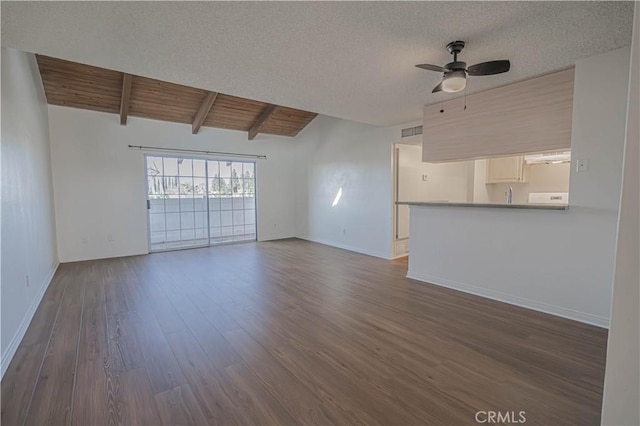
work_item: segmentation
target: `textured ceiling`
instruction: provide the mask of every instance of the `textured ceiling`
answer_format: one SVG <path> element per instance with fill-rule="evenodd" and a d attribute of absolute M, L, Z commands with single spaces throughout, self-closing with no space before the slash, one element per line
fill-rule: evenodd
<path fill-rule="evenodd" d="M 630 44 L 633 9 L 632 2 L 177 2 L 2 2 L 2 45 L 83 63 L 301 109 L 337 117 L 379 125 L 397 124 L 421 118 L 422 105 L 436 103 L 450 95 L 429 93 L 439 80 L 439 74 L 416 69 L 414 65 L 420 63 L 444 64 L 451 59 L 444 47 L 450 40 L 461 39 L 468 43 L 460 58 L 469 64 L 496 59 L 510 59 L 513 67 L 507 75 L 470 78 L 467 93 L 472 93 L 571 66 L 576 60 Z"/>

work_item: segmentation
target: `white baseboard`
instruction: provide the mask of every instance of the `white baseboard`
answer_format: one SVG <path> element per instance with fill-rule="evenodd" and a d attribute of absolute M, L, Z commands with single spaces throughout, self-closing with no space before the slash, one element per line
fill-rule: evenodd
<path fill-rule="evenodd" d="M 293 235 L 285 236 L 287 235 L 274 235 L 276 236 L 271 236 L 264 238 L 260 236 L 259 235 L 256 241 L 260 242 L 275 241 L 285 239 L 298 238 L 297 236 Z"/>
<path fill-rule="evenodd" d="M 41 284 L 40 289 L 39 290 L 24 316 L 22 321 L 6 350 L 2 355 L 1 359 L 1 372 L 0 377 L 3 377 L 25 334 L 41 301 L 55 274 L 60 263 L 56 262 Z"/>
<path fill-rule="evenodd" d="M 115 253 L 103 254 L 98 256 L 70 257 L 65 257 L 63 256 L 59 258 L 59 264 L 68 263 L 81 262 L 93 260 L 99 260 L 116 258 L 138 256 L 151 254 L 146 247 L 143 251 L 135 251 L 129 252 Z"/>
<path fill-rule="evenodd" d="M 352 247 L 347 245 L 341 244 L 320 239 L 315 239 L 307 237 L 302 237 L 298 236 L 297 238 L 321 244 L 338 248 L 358 253 L 380 258 L 388 260 L 390 259 L 390 255 L 384 255 L 370 251 Z"/>
<path fill-rule="evenodd" d="M 517 296 L 511 295 L 477 286 L 457 282 L 445 279 L 418 274 L 408 271 L 407 277 L 419 281 L 464 292 L 529 309 L 593 325 L 604 328 L 609 328 L 609 318 L 607 318 L 562 307 Z"/>

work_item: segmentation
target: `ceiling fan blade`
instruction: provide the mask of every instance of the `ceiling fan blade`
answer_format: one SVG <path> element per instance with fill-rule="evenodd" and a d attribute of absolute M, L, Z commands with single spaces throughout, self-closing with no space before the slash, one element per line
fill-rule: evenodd
<path fill-rule="evenodd" d="M 440 66 L 433 65 L 429 64 L 418 64 L 420 65 L 416 65 L 416 67 L 427 70 L 439 72 L 444 72 L 447 70 L 446 69 Z"/>
<path fill-rule="evenodd" d="M 442 90 L 442 84 L 444 83 L 440 82 L 432 91 L 432 93 L 441 92 Z"/>
<path fill-rule="evenodd" d="M 510 71 L 510 60 L 498 60 L 496 61 L 490 61 L 477 64 L 470 66 L 467 70 L 468 75 L 473 76 L 482 76 L 498 74 Z"/>

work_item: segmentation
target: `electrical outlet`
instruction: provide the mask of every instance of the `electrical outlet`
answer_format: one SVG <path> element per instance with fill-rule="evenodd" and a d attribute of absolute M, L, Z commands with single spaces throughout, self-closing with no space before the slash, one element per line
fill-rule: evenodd
<path fill-rule="evenodd" d="M 114 241 L 114 237 L 113 233 L 108 233 L 107 238 L 107 239 L 109 242 L 113 242 Z"/>
<path fill-rule="evenodd" d="M 343 231 L 343 235 L 346 235 L 347 232 L 346 229 L 341 230 Z"/>
<path fill-rule="evenodd" d="M 428 179 L 428 175 L 426 174 L 422 174 L 422 181 L 426 182 Z"/>
<path fill-rule="evenodd" d="M 86 236 L 81 236 L 80 239 L 80 243 L 83 244 L 87 244 L 88 242 L 88 240 Z"/>

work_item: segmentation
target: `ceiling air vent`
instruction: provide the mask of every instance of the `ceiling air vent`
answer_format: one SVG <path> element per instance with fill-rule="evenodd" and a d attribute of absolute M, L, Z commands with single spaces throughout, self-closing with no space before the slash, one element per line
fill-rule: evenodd
<path fill-rule="evenodd" d="M 421 125 L 419 126 L 418 126 L 402 129 L 401 137 L 403 138 L 412 136 L 421 135 L 423 132 L 423 126 Z"/>

